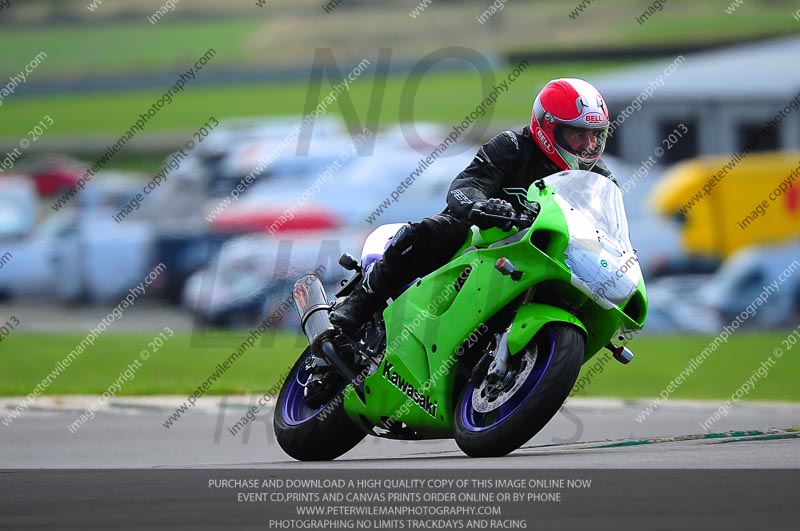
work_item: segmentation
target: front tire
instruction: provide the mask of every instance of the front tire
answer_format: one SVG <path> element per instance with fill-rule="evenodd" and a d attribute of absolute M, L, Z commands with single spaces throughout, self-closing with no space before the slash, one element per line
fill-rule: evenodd
<path fill-rule="evenodd" d="M 454 437 L 461 450 L 471 457 L 497 457 L 506 455 L 520 447 L 542 429 L 558 411 L 568 396 L 577 379 L 584 356 L 585 340 L 583 334 L 575 327 L 557 323 L 541 333 L 526 346 L 526 350 L 535 346 L 538 352 L 532 369 L 526 378 L 524 384 L 497 409 L 487 413 L 480 413 L 474 409 L 472 400 L 475 389 L 469 382 L 464 386 L 456 403 Z M 523 355 L 524 351 L 516 355 Z"/>
<path fill-rule="evenodd" d="M 304 387 L 298 383 L 307 381 L 308 375 L 305 369 L 305 361 L 312 353 L 309 346 L 303 353 L 293 367 L 282 387 L 276 405 L 273 420 L 273 425 L 277 440 L 282 449 L 292 458 L 302 461 L 311 461 L 332 460 L 342 455 L 357 445 L 367 435 L 346 414 L 343 403 L 344 387 L 330 400 L 316 411 L 306 406 L 304 399 Z"/>

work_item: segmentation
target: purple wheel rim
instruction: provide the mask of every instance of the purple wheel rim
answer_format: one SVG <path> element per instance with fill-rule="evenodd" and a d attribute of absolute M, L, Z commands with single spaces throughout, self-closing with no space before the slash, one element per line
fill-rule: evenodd
<path fill-rule="evenodd" d="M 287 384 L 286 394 L 282 406 L 281 414 L 284 421 L 289 425 L 296 426 L 307 422 L 315 417 L 325 406 L 319 408 L 314 410 L 306 406 L 304 399 L 304 387 L 299 384 L 297 380 L 306 381 L 310 375 L 305 369 L 304 364 L 301 364 L 297 372 Z"/>
<path fill-rule="evenodd" d="M 505 403 L 496 410 L 485 414 L 475 411 L 472 405 L 472 395 L 475 389 L 470 383 L 460 406 L 460 413 L 462 424 L 469 432 L 482 432 L 492 428 L 503 422 L 513 415 L 526 400 L 535 392 L 544 376 L 548 371 L 552 361 L 555 349 L 555 339 L 553 334 L 549 333 L 550 348 L 546 360 L 543 361 L 537 358 L 533 369 L 520 389 Z"/>

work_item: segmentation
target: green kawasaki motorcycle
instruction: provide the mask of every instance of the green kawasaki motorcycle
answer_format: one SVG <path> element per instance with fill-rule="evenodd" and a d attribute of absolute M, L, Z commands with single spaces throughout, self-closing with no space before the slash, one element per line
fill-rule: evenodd
<path fill-rule="evenodd" d="M 331 460 L 350 450 L 367 435 L 410 440 L 452 437 L 466 454 L 477 457 L 501 456 L 515 450 L 539 432 L 559 410 L 575 383 L 581 366 L 604 347 L 625 364 L 634 356 L 624 345 L 626 336 L 644 327 L 648 305 L 641 271 L 631 244 L 621 191 L 609 178 L 587 171 L 566 171 L 535 181 L 528 191 L 518 190 L 528 212 L 516 218 L 500 218 L 513 224 L 511 231 L 474 229 L 462 248 L 448 263 L 399 292 L 384 311 L 365 324 L 357 337 L 351 337 L 331 325 L 328 317 L 333 307 L 317 277 L 310 275 L 296 282 L 293 297 L 309 344 L 287 376 L 276 403 L 274 426 L 277 440 L 286 453 L 297 460 Z M 339 263 L 355 273 L 336 294 L 337 299 L 349 295 L 369 263 L 379 258 L 401 223 L 379 227 L 367 238 L 360 262 L 345 253 Z"/>

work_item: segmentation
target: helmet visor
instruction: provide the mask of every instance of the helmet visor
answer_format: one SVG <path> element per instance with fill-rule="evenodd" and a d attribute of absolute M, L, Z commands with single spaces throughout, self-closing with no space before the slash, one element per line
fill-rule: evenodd
<path fill-rule="evenodd" d="M 598 128 L 582 128 L 569 126 L 562 124 L 557 124 L 554 131 L 556 142 L 560 148 L 568 153 L 586 161 L 595 159 L 601 155 L 604 149 L 608 130 L 608 127 Z"/>

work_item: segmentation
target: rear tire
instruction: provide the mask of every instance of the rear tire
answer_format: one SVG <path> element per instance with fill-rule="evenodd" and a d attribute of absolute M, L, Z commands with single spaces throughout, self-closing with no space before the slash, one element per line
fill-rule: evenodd
<path fill-rule="evenodd" d="M 538 352 L 534 368 L 527 377 L 524 385 L 504 404 L 494 411 L 485 414 L 475 411 L 472 404 L 472 396 L 475 388 L 469 383 L 464 386 L 456 403 L 454 437 L 461 450 L 471 457 L 499 457 L 514 451 L 528 441 L 546 425 L 558 411 L 568 396 L 576 381 L 583 361 L 585 344 L 584 336 L 576 327 L 557 323 L 536 336 L 526 348 L 537 346 Z"/>
<path fill-rule="evenodd" d="M 309 346 L 303 353 L 293 367 L 282 387 L 276 405 L 273 420 L 273 425 L 277 440 L 282 449 L 292 458 L 302 461 L 311 461 L 332 460 L 342 455 L 357 445 L 367 435 L 346 414 L 343 404 L 344 387 L 320 409 L 312 410 L 306 406 L 303 397 L 303 387 L 297 382 L 298 374 L 302 382 L 307 378 L 304 368 L 306 358 L 312 354 Z"/>

